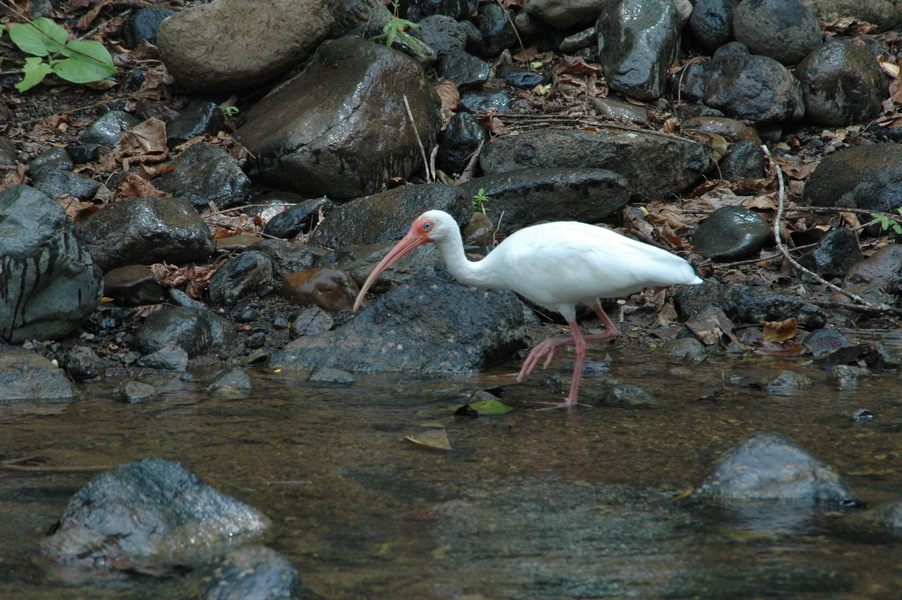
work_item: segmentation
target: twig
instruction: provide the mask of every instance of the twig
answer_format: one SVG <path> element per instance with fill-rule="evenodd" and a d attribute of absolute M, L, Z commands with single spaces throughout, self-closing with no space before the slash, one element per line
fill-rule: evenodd
<path fill-rule="evenodd" d="M 852 300 L 873 310 L 891 312 L 895 310 L 883 304 L 877 305 L 865 299 L 858 295 L 843 289 L 829 282 L 819 275 L 803 266 L 791 256 L 788 250 L 783 243 L 780 233 L 784 210 L 785 200 L 785 191 L 782 171 L 776 164 L 766 144 L 761 147 L 768 160 L 778 182 L 778 203 L 777 212 L 773 224 L 773 230 L 776 244 L 785 259 L 795 268 L 829 288 L 846 296 Z"/>
<path fill-rule="evenodd" d="M 508 10 L 504 6 L 502 0 L 496 0 L 499 7 L 502 8 L 508 22 L 512 28 L 518 41 L 521 52 L 524 57 L 526 53 L 525 47 L 520 36 L 516 26 L 513 21 Z"/>
<path fill-rule="evenodd" d="M 483 147 L 486 139 L 482 139 L 477 148 L 471 156 L 467 165 L 458 179 L 458 183 L 464 183 L 468 181 L 472 178 L 474 172 Z"/>
<path fill-rule="evenodd" d="M 409 119 L 415 135 L 424 163 L 424 168 L 426 171 L 427 182 L 432 183 L 435 181 L 435 176 L 433 172 L 431 172 L 428 158 L 423 144 L 418 132 L 412 111 L 409 104 L 406 93 L 403 98 L 407 113 Z"/>

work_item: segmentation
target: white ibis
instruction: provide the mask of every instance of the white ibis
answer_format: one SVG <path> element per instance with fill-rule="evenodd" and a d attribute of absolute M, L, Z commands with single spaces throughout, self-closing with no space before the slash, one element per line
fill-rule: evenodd
<path fill-rule="evenodd" d="M 369 288 L 381 273 L 401 257 L 417 247 L 432 242 L 436 244 L 448 269 L 461 284 L 473 287 L 511 290 L 537 304 L 559 312 L 570 325 L 572 337 L 547 339 L 536 346 L 527 357 L 517 378 L 518 383 L 530 373 L 542 357 L 547 355 L 544 366 L 549 366 L 557 347 L 575 345 L 576 359 L 570 391 L 565 402 L 554 405 L 569 408 L 576 404 L 581 375 L 585 359 L 587 341 L 609 342 L 620 334 L 601 306 L 599 299 L 627 296 L 648 287 L 686 284 L 695 285 L 703 282 L 688 262 L 666 251 L 631 239 L 604 228 L 578 222 L 554 222 L 527 227 L 512 234 L 480 261 L 472 262 L 466 258 L 459 226 L 453 218 L 443 211 L 433 210 L 424 213 L 414 221 L 408 233 L 377 265 L 362 287 L 354 305 L 356 312 Z M 606 328 L 601 335 L 583 336 L 576 321 L 576 305 L 581 302 L 592 308 Z"/>

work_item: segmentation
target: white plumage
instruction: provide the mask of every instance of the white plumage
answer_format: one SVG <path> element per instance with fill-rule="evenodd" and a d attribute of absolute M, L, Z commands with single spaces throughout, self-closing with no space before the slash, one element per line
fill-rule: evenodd
<path fill-rule="evenodd" d="M 512 290 L 535 303 L 558 312 L 566 319 L 573 333 L 573 338 L 553 338 L 540 343 L 528 356 L 518 377 L 518 382 L 529 374 L 541 358 L 547 355 L 545 366 L 550 363 L 555 349 L 564 345 L 575 345 L 577 359 L 571 388 L 566 401 L 559 406 L 572 407 L 576 402 L 587 341 L 610 341 L 620 333 L 601 308 L 599 299 L 627 296 L 648 287 L 686 284 L 693 285 L 703 283 L 688 262 L 666 251 L 631 239 L 606 229 L 579 222 L 555 222 L 531 226 L 518 231 L 507 238 L 481 261 L 471 262 L 466 258 L 458 225 L 450 215 L 441 211 L 427 211 L 415 221 L 407 234 L 375 268 L 363 286 L 355 304 L 355 311 L 377 276 L 399 258 L 420 245 L 432 242 L 436 244 L 449 270 L 460 283 L 474 287 Z M 583 337 L 576 322 L 576 306 L 580 302 L 592 307 L 605 326 L 605 334 Z"/>

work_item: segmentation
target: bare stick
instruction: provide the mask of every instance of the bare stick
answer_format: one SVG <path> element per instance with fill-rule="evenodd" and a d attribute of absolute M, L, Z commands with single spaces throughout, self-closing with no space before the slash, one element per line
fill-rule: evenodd
<path fill-rule="evenodd" d="M 459 178 L 457 183 L 464 183 L 468 181 L 472 178 L 474 171 L 486 139 L 482 139 L 477 148 L 471 156 L 469 161 L 463 172 Z"/>
<path fill-rule="evenodd" d="M 427 182 L 431 183 L 435 181 L 435 175 L 431 170 L 429 161 L 423 144 L 418 132 L 412 111 L 409 104 L 406 93 L 403 98 L 407 113 L 417 141 L 424 163 L 424 168 L 426 172 L 426 176 Z"/>

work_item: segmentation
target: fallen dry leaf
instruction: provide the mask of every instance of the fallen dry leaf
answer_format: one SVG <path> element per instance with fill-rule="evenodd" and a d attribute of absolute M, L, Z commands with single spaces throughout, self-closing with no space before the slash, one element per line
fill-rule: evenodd
<path fill-rule="evenodd" d="M 779 343 L 784 342 L 796 336 L 797 332 L 797 323 L 795 318 L 790 318 L 783 321 L 775 322 L 763 321 L 763 340 L 766 342 L 775 342 Z"/>
<path fill-rule="evenodd" d="M 414 435 L 406 436 L 405 439 L 415 444 L 441 450 L 452 450 L 450 442 L 444 429 L 433 429 Z"/>
<path fill-rule="evenodd" d="M 451 81 L 446 80 L 436 84 L 433 87 L 442 102 L 442 108 L 448 110 L 456 110 L 460 98 L 460 94 L 455 84 Z"/>

